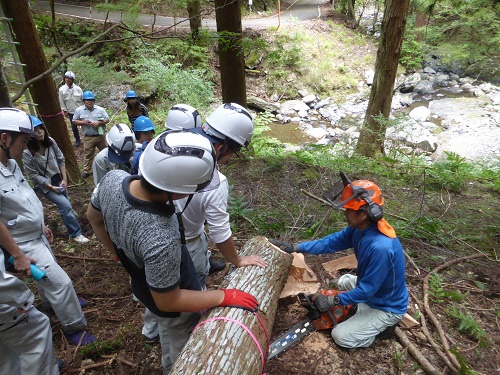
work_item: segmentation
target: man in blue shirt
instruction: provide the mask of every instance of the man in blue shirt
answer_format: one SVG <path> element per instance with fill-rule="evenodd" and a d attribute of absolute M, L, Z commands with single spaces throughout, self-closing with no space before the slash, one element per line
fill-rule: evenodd
<path fill-rule="evenodd" d="M 343 230 L 314 241 L 305 242 L 298 244 L 289 244 L 279 241 L 270 241 L 287 252 L 298 252 L 312 254 L 325 254 L 352 248 L 358 261 L 357 276 L 347 274 L 342 276 L 337 283 L 340 289 L 347 291 L 336 296 L 316 295 L 313 299 L 319 310 L 323 312 L 339 305 L 359 305 L 356 314 L 351 318 L 337 325 L 332 331 L 332 337 L 338 345 L 347 348 L 367 347 L 372 344 L 376 336 L 387 328 L 396 324 L 401 320 L 406 312 L 408 303 L 408 292 L 406 286 L 404 252 L 394 230 L 383 217 L 382 209 L 384 199 L 378 186 L 367 180 L 351 181 L 341 172 L 342 182 L 337 183 L 325 197 L 334 208 L 343 209 L 349 226 Z"/>

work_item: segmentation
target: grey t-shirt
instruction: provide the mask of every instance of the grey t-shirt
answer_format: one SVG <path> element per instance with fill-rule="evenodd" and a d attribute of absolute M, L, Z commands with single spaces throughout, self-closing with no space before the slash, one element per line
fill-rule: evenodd
<path fill-rule="evenodd" d="M 94 208 L 102 212 L 107 230 L 111 239 L 117 248 L 122 250 L 129 259 L 138 267 L 144 269 L 147 283 L 149 288 L 157 292 L 166 292 L 175 288 L 179 285 L 181 276 L 181 249 L 180 236 L 176 217 L 169 212 L 165 203 L 155 203 L 138 200 L 129 193 L 129 185 L 132 180 L 141 178 L 137 176 L 131 176 L 123 170 L 113 170 L 106 174 L 94 191 L 90 202 Z"/>

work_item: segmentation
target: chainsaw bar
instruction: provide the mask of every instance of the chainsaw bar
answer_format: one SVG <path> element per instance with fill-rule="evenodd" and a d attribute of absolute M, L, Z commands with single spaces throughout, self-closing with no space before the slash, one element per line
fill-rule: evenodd
<path fill-rule="evenodd" d="M 314 325 L 310 320 L 307 320 L 297 324 L 284 333 L 271 343 L 269 353 L 268 360 L 272 359 L 277 355 L 281 353 L 297 343 L 309 333 L 316 329 Z"/>

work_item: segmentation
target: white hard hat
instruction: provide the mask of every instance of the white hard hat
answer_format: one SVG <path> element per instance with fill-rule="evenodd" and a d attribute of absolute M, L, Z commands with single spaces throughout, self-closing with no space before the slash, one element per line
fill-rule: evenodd
<path fill-rule="evenodd" d="M 106 140 L 109 147 L 108 157 L 111 162 L 118 164 L 123 164 L 129 162 L 131 157 L 135 154 L 135 135 L 126 124 L 120 123 L 112 127 L 106 135 Z"/>
<path fill-rule="evenodd" d="M 203 136 L 186 131 L 166 131 L 154 138 L 148 145 L 140 158 L 139 167 L 140 173 L 148 183 L 161 190 L 173 193 L 188 194 L 210 190 L 218 186 L 219 182 L 218 173 L 214 173 L 216 166 L 216 154 L 209 140 Z"/>
<path fill-rule="evenodd" d="M 74 80 L 75 78 L 75 74 L 71 71 L 66 71 L 64 76 L 68 78 L 70 78 Z"/>
<path fill-rule="evenodd" d="M 251 114 L 242 106 L 236 103 L 225 103 L 220 106 L 206 118 L 206 122 L 202 126 L 203 130 L 208 134 L 220 139 L 223 141 L 227 138 L 236 142 L 241 146 L 248 146 L 251 140 L 253 134 L 254 126 L 253 120 Z"/>
<path fill-rule="evenodd" d="M 172 130 L 177 130 L 188 129 L 197 127 L 201 127 L 201 117 L 198 112 L 195 108 L 189 105 L 183 104 L 177 104 L 172 107 L 168 112 L 165 125 L 167 129 Z"/>
<path fill-rule="evenodd" d="M 0 108 L 0 131 L 8 131 L 22 133 L 33 134 L 33 125 L 29 115 L 25 112 L 14 108 L 7 107 L 3 108 Z"/>

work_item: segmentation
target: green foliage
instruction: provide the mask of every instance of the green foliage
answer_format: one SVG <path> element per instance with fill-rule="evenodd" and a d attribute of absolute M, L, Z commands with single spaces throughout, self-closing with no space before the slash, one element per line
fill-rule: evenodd
<path fill-rule="evenodd" d="M 105 340 L 103 341 L 97 341 L 89 345 L 81 347 L 80 351 L 84 359 L 90 359 L 94 361 L 98 360 L 101 355 L 108 355 L 120 349 L 123 345 L 122 341 L 118 340 L 113 341 L 109 340 Z"/>
<path fill-rule="evenodd" d="M 107 97 L 110 93 L 110 82 L 117 84 L 126 84 L 130 82 L 130 79 L 125 72 L 117 72 L 108 64 L 100 65 L 93 57 L 87 56 L 82 56 L 68 61 L 68 69 L 76 72 L 79 86 L 84 90 L 90 90 L 95 93 L 97 102 L 101 98 Z"/>
<path fill-rule="evenodd" d="M 400 60 L 399 59 L 400 64 L 404 66 L 407 72 L 415 71 L 422 68 L 422 66 L 424 55 L 422 51 L 422 47 L 420 43 L 416 41 L 413 31 L 407 28 L 404 37 L 401 49 Z"/>
<path fill-rule="evenodd" d="M 135 87 L 147 87 L 149 92 L 153 92 L 160 101 L 175 103 L 196 103 L 198 108 L 208 108 L 213 98 L 213 86 L 211 82 L 207 80 L 207 72 L 202 69 L 183 69 L 181 64 L 172 62 L 172 57 L 169 55 L 161 55 L 153 53 L 148 56 L 138 56 L 135 62 L 130 64 L 130 68 L 137 72 L 137 76 L 134 79 Z"/>
<path fill-rule="evenodd" d="M 56 17 L 55 24 L 55 28 L 54 32 L 57 38 L 59 45 L 64 48 L 71 48 L 75 45 L 80 45 L 84 44 L 97 34 L 96 24 L 76 21 L 69 23 L 62 19 Z M 50 16 L 34 13 L 33 15 L 35 26 L 39 34 L 40 39 L 43 45 L 48 46 L 53 46 L 54 43 L 52 34 L 50 30 L 51 20 Z"/>
<path fill-rule="evenodd" d="M 426 27 L 424 36 L 425 40 L 436 52 L 441 58 L 462 66 L 472 63 L 495 54 L 498 56 L 498 46 L 500 42 L 500 3 L 489 0 L 463 1 L 444 0 L 433 3 L 429 25 Z"/>
<path fill-rule="evenodd" d="M 433 178 L 433 181 L 436 185 L 441 186 L 451 191 L 460 192 L 465 182 L 473 178 L 473 168 L 471 164 L 466 162 L 465 158 L 462 157 L 456 153 L 444 151 L 447 157 L 445 161 L 439 161 L 433 164 L 429 171 L 430 176 Z"/>
<path fill-rule="evenodd" d="M 490 345 L 494 342 L 488 335 L 483 328 L 481 328 L 473 317 L 461 309 L 460 309 L 455 306 L 450 306 L 446 311 L 448 315 L 460 321 L 459 331 L 463 333 L 468 333 L 471 338 L 477 340 L 479 347 L 485 347 Z"/>
<path fill-rule="evenodd" d="M 429 296 L 432 301 L 436 303 L 439 303 L 444 302 L 445 294 L 445 292 L 442 286 L 443 279 L 442 278 L 439 274 L 435 273 L 432 273 L 429 279 Z"/>
<path fill-rule="evenodd" d="M 460 367 L 458 370 L 458 374 L 463 375 L 478 375 L 478 373 L 472 370 L 470 366 L 465 359 L 461 353 L 457 350 L 451 347 L 450 352 L 455 356 L 457 360 L 460 365 Z"/>
<path fill-rule="evenodd" d="M 237 231 L 237 223 L 238 223 L 245 219 L 248 220 L 248 216 L 254 209 L 249 208 L 249 203 L 244 200 L 244 197 L 237 195 L 234 190 L 234 185 L 230 185 L 229 188 L 228 207 L 227 211 L 230 215 L 231 219 L 231 228 L 233 231 Z"/>

